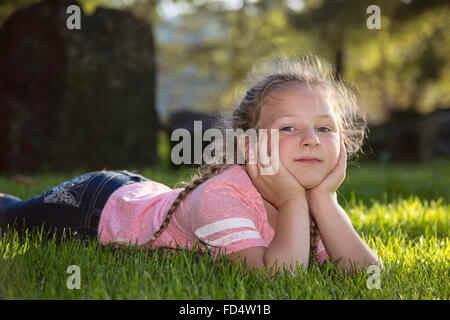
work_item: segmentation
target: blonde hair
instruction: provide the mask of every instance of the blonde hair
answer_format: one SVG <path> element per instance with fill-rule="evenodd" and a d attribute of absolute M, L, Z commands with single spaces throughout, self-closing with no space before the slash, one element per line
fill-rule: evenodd
<path fill-rule="evenodd" d="M 253 69 L 242 84 L 248 89 L 243 97 L 231 112 L 221 112 L 215 126 L 225 134 L 225 129 L 241 129 L 245 131 L 251 128 L 256 128 L 262 107 L 271 93 L 284 90 L 291 90 L 299 85 L 308 87 L 313 86 L 325 94 L 327 99 L 332 103 L 338 120 L 339 128 L 342 133 L 348 157 L 354 156 L 360 150 L 366 133 L 366 120 L 357 107 L 356 98 L 342 81 L 334 79 L 331 68 L 314 55 L 309 55 L 303 58 L 293 58 L 281 57 L 271 61 L 267 64 Z M 222 164 L 202 165 L 198 170 L 197 176 L 193 177 L 191 182 L 182 182 L 185 186 L 174 201 L 168 211 L 167 215 L 160 228 L 147 243 L 141 246 L 151 249 L 153 243 L 168 225 L 173 214 L 186 196 L 204 182 L 221 173 L 232 165 L 226 162 L 226 150 L 223 154 Z M 316 244 L 319 231 L 315 221 L 311 218 L 310 233 L 311 238 L 310 257 L 310 262 L 315 262 Z M 234 164 L 238 163 L 236 154 L 234 153 Z"/>

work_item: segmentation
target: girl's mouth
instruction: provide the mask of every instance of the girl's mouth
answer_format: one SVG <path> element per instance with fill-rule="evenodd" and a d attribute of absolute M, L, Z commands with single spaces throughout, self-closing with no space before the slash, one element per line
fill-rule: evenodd
<path fill-rule="evenodd" d="M 322 161 L 316 158 L 307 157 L 303 158 L 297 159 L 294 161 L 306 164 L 315 164 L 320 162 Z"/>

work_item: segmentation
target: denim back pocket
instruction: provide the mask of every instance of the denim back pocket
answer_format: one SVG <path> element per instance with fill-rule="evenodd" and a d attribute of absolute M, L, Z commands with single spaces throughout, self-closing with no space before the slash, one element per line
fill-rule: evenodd
<path fill-rule="evenodd" d="M 92 178 L 95 173 L 88 173 L 75 178 L 74 178 L 59 185 L 49 190 L 44 193 L 42 202 L 48 204 L 56 204 L 79 208 L 81 201 L 81 197 L 87 181 Z"/>

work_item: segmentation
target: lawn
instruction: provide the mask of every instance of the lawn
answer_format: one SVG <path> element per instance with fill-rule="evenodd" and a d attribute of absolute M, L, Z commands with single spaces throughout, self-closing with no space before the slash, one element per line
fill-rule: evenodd
<path fill-rule="evenodd" d="M 22 238 L 10 231 L 0 239 L 0 299 L 441 299 L 450 300 L 450 242 L 449 238 L 450 222 L 450 165 L 449 161 L 436 161 L 425 164 L 361 164 L 357 167 L 349 166 L 346 180 L 339 193 L 339 201 L 350 217 L 354 227 L 382 259 L 386 269 L 379 274 L 379 289 L 368 286 L 370 274 L 366 273 L 344 274 L 337 272 L 331 264 L 323 268 L 311 267 L 300 272 L 294 277 L 288 274 L 282 274 L 274 278 L 268 278 L 258 272 L 247 272 L 240 266 L 234 266 L 226 259 L 214 262 L 207 256 L 198 256 L 188 250 L 178 253 L 168 253 L 156 250 L 150 253 L 133 250 L 115 250 L 99 245 L 96 241 L 85 243 L 67 239 L 59 242 L 55 239 L 44 239 L 36 232 Z M 84 172 L 73 172 L 65 174 L 41 174 L 33 176 L 35 183 L 30 185 L 20 183 L 11 178 L 0 177 L 0 192 L 11 193 L 23 198 L 31 197 Z M 173 187 L 179 180 L 188 178 L 188 171 L 172 172 L 167 168 L 153 169 L 149 168 L 138 172 L 149 178 Z M 74 274 L 66 272 L 70 265 L 78 266 L 80 289 L 70 289 L 70 284 L 74 284 Z"/>

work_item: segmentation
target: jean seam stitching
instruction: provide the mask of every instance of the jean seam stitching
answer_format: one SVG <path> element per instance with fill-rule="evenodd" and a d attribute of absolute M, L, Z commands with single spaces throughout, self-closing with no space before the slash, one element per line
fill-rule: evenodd
<path fill-rule="evenodd" d="M 102 190 L 103 190 L 107 183 L 116 177 L 120 175 L 121 174 L 113 174 L 105 179 L 102 183 L 97 189 L 94 195 L 89 204 L 86 217 L 85 216 L 84 226 L 87 228 L 91 228 L 90 224 L 92 219 L 92 211 Z"/>
<path fill-rule="evenodd" d="M 81 191 L 80 193 L 79 200 L 80 202 L 82 198 L 90 183 L 97 177 L 99 176 L 94 174 L 95 173 L 91 173 L 90 172 L 91 176 L 86 182 L 83 186 Z"/>

